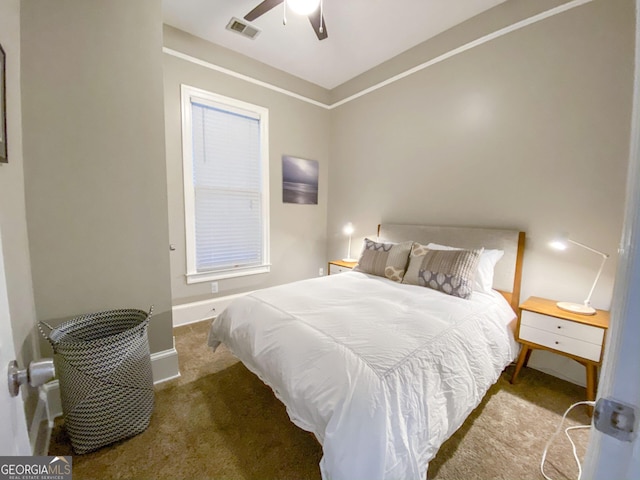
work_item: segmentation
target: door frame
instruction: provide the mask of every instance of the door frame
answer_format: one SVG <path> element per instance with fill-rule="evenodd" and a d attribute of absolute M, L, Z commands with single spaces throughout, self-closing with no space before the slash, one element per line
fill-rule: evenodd
<path fill-rule="evenodd" d="M 21 394 L 15 397 L 10 396 L 7 382 L 9 361 L 16 359 L 16 348 L 12 330 L 6 279 L 2 241 L 2 231 L 0 226 L 0 353 L 0 376 L 0 416 L 3 426 L 3 431 L 0 437 L 0 455 L 21 456 L 32 454 L 28 432 L 23 398 Z M 8 432 L 4 428 L 4 424 L 8 425 Z"/>

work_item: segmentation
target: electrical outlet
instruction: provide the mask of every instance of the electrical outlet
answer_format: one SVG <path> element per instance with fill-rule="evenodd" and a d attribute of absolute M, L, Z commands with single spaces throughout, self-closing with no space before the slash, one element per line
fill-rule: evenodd
<path fill-rule="evenodd" d="M 218 293 L 218 282 L 211 282 L 211 293 Z"/>
<path fill-rule="evenodd" d="M 323 276 L 324 274 L 324 270 L 321 266 L 319 269 L 319 276 Z"/>
<path fill-rule="evenodd" d="M 621 441 L 632 442 L 635 436 L 634 428 L 635 422 L 635 410 L 633 406 L 627 405 L 611 398 L 599 398 L 596 404 L 594 415 L 594 425 L 596 429 Z"/>

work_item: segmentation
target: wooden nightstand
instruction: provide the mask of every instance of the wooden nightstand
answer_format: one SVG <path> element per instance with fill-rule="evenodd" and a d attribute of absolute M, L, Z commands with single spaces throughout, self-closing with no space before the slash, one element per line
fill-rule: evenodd
<path fill-rule="evenodd" d="M 609 323 L 609 311 L 597 310 L 595 315 L 579 315 L 559 309 L 556 305 L 556 301 L 537 297 L 529 297 L 520 307 L 520 314 L 517 327 L 517 340 L 523 345 L 510 383 L 515 382 L 522 367 L 527 365 L 532 349 L 539 349 L 547 350 L 570 358 L 584 365 L 586 369 L 587 389 L 587 400 L 595 400 L 597 380 L 597 368 L 601 363 L 603 355 L 605 338 Z"/>
<path fill-rule="evenodd" d="M 341 260 L 333 260 L 328 262 L 328 275 L 346 272 L 352 270 L 357 264 L 357 262 L 348 262 Z"/>

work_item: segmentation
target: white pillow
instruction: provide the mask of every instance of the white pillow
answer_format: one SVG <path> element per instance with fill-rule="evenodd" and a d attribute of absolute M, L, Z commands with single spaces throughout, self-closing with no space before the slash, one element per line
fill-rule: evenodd
<path fill-rule="evenodd" d="M 504 250 L 490 249 L 484 249 L 479 260 L 474 282 L 473 290 L 487 293 L 492 291 L 495 264 L 501 259 L 504 254 Z M 441 245 L 433 243 L 428 243 L 427 248 L 434 250 L 463 250 L 460 248 Z"/>

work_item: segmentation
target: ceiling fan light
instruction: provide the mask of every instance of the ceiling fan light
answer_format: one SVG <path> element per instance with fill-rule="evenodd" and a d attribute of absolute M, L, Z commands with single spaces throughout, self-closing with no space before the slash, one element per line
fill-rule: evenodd
<path fill-rule="evenodd" d="M 308 15 L 314 12 L 318 8 L 320 4 L 320 0 L 287 0 L 287 6 L 295 13 L 301 15 Z"/>

